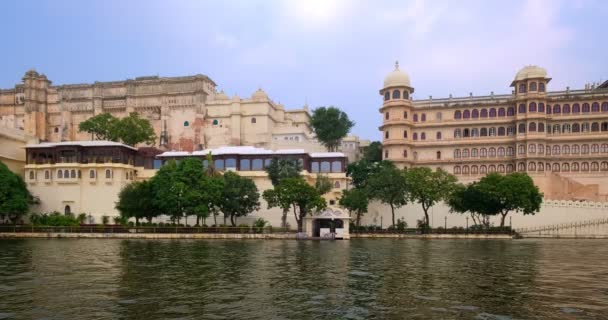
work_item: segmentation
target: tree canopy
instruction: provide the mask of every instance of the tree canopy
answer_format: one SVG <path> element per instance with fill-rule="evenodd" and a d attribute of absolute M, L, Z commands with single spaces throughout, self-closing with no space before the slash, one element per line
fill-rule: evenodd
<path fill-rule="evenodd" d="M 365 188 L 367 184 L 368 179 L 374 174 L 378 172 L 382 168 L 395 168 L 394 164 L 389 161 L 382 161 L 375 163 L 368 161 L 364 159 L 347 165 L 346 172 L 347 176 L 351 178 L 352 184 L 357 188 Z"/>
<path fill-rule="evenodd" d="M 349 119 L 348 115 L 336 107 L 331 106 L 329 107 L 321 107 L 314 109 L 311 117 L 310 124 L 320 143 L 326 147 L 328 151 L 336 151 L 340 144 L 342 139 L 349 133 L 351 128 L 354 126 L 354 122 Z"/>
<path fill-rule="evenodd" d="M 392 166 L 386 165 L 382 165 L 377 168 L 377 170 L 367 178 L 366 187 L 371 198 L 379 201 L 390 206 L 392 217 L 392 226 L 395 227 L 395 209 L 400 207 L 406 204 L 408 199 L 408 192 L 405 178 L 402 171 Z"/>
<path fill-rule="evenodd" d="M 339 200 L 340 205 L 356 215 L 356 226 L 359 227 L 360 225 L 360 217 L 368 211 L 368 207 L 369 201 L 368 192 L 364 189 L 355 188 L 348 190 L 343 190 L 342 195 Z"/>
<path fill-rule="evenodd" d="M 430 227 L 429 220 L 428 210 L 437 203 L 444 200 L 447 201 L 450 197 L 451 192 L 453 191 L 457 182 L 456 177 L 440 168 L 434 171 L 427 167 L 414 167 L 405 172 L 405 177 L 409 198 L 412 201 L 421 204 L 425 217 L 425 226 Z"/>
<path fill-rule="evenodd" d="M 235 218 L 245 216 L 251 212 L 259 210 L 260 206 L 258 190 L 253 180 L 241 176 L 233 172 L 226 172 L 224 175 L 224 187 L 222 193 L 222 200 L 219 206 L 222 212 L 227 216 L 229 216 L 232 226 L 236 226 L 236 222 Z"/>
<path fill-rule="evenodd" d="M 124 219 L 135 218 L 137 224 L 139 224 L 139 219 L 145 219 L 151 222 L 153 218 L 160 215 L 161 211 L 156 204 L 152 182 L 148 180 L 149 181 L 134 182 L 123 187 L 119 194 L 119 199 L 116 204 L 116 208 Z"/>
<path fill-rule="evenodd" d="M 0 162 L 0 216 L 1 220 L 8 218 L 13 223 L 15 223 L 27 214 L 30 204 L 32 204 L 34 199 L 29 192 L 23 179 L 18 175 L 9 170 L 5 164 Z"/>
<path fill-rule="evenodd" d="M 108 113 L 101 113 L 84 121 L 79 124 L 79 131 L 90 133 L 96 139 L 114 141 L 121 141 L 126 144 L 133 146 L 140 143 L 153 144 L 155 143 L 156 136 L 150 122 L 146 119 L 140 118 L 139 113 L 133 112 L 126 117 L 119 119 Z"/>
<path fill-rule="evenodd" d="M 273 186 L 277 186 L 281 179 L 286 178 L 299 177 L 302 170 L 300 163 L 294 159 L 273 158 L 270 163 L 265 169 Z"/>
<path fill-rule="evenodd" d="M 375 142 L 371 142 L 369 146 L 364 149 L 363 160 L 365 160 L 369 162 L 378 162 L 382 161 L 382 146 L 381 142 L 377 141 L 373 141 Z"/>

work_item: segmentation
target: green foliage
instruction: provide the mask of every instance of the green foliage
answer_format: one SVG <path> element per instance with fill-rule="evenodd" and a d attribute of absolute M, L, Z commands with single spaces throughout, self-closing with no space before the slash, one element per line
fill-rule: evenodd
<path fill-rule="evenodd" d="M 114 224 L 117 225 L 127 225 L 128 221 L 129 220 L 124 217 L 120 216 L 114 216 L 113 219 Z"/>
<path fill-rule="evenodd" d="M 406 204 L 408 199 L 408 193 L 406 181 L 402 171 L 393 166 L 381 165 L 368 176 L 365 186 L 371 199 L 377 200 L 391 207 L 392 221 L 392 226 L 396 225 L 394 209 L 398 208 Z"/>
<path fill-rule="evenodd" d="M 354 123 L 349 119 L 348 115 L 336 107 L 331 106 L 329 107 L 320 107 L 314 110 L 310 120 L 310 124 L 319 141 L 326 147 L 328 151 L 336 151 L 342 140 L 349 132 L 354 125 Z"/>
<path fill-rule="evenodd" d="M 315 188 L 318 192 L 321 196 L 322 195 L 326 194 L 332 190 L 333 186 L 330 179 L 326 175 L 318 174 L 317 173 L 315 184 Z"/>
<path fill-rule="evenodd" d="M 87 218 L 87 214 L 85 213 L 80 213 L 77 217 L 77 222 L 78 220 L 79 224 L 85 224 Z"/>
<path fill-rule="evenodd" d="M 364 159 L 347 165 L 346 169 L 346 173 L 351 179 L 353 185 L 357 188 L 365 188 L 367 184 L 369 177 L 380 171 L 383 168 L 395 168 L 394 164 L 389 161 L 382 161 L 375 163 Z"/>
<path fill-rule="evenodd" d="M 54 212 L 41 214 L 35 213 L 31 214 L 29 218 L 31 224 L 38 226 L 78 226 L 80 223 L 79 219 L 71 215 L 63 215 L 56 211 Z"/>
<path fill-rule="evenodd" d="M 110 217 L 106 215 L 103 215 L 102 218 L 102 223 L 103 225 L 107 225 L 109 222 Z"/>
<path fill-rule="evenodd" d="M 126 144 L 131 145 L 135 145 L 139 143 L 154 144 L 156 136 L 150 122 L 146 119 L 140 118 L 138 113 L 132 112 L 126 117 L 119 119 L 108 113 L 103 113 L 90 118 L 84 121 L 79 124 L 79 131 L 89 133 L 97 139 L 102 140 L 117 141 L 121 141 Z"/>
<path fill-rule="evenodd" d="M 350 190 L 343 190 L 342 195 L 339 200 L 339 205 L 345 208 L 356 215 L 356 226 L 359 227 L 360 225 L 360 219 L 368 210 L 369 197 L 367 190 L 363 189 L 355 188 Z"/>
<path fill-rule="evenodd" d="M 285 159 L 273 158 L 270 163 L 265 169 L 270 179 L 273 186 L 277 186 L 281 179 L 286 178 L 290 178 L 299 177 L 302 170 L 302 168 L 297 160 Z"/>
<path fill-rule="evenodd" d="M 265 227 L 266 227 L 268 223 L 269 222 L 264 219 L 260 217 L 255 220 L 252 226 L 260 231 Z"/>
<path fill-rule="evenodd" d="M 149 223 L 155 217 L 159 216 L 161 212 L 157 205 L 158 202 L 155 199 L 155 194 L 153 189 L 153 185 L 151 181 L 142 181 L 140 182 L 134 182 L 125 186 L 120 192 L 118 201 L 116 204 L 116 208 L 120 213 L 122 218 L 126 220 L 134 217 L 136 221 L 136 225 L 139 225 L 139 219 L 147 219 Z"/>
<path fill-rule="evenodd" d="M 23 179 L 18 175 L 9 170 L 7 166 L 0 162 L 0 222 L 3 222 L 7 217 L 12 223 L 16 223 L 25 216 L 28 211 L 29 207 L 34 201 L 34 199 L 29 192 Z"/>
<path fill-rule="evenodd" d="M 224 214 L 225 216 L 229 216 L 233 227 L 235 224 L 235 217 L 245 216 L 254 211 L 259 210 L 260 206 L 258 190 L 253 180 L 240 176 L 233 172 L 226 172 L 224 175 L 224 188 L 223 188 L 221 201 L 219 205 L 220 209 Z"/>
<path fill-rule="evenodd" d="M 434 171 L 427 167 L 416 167 L 408 170 L 405 174 L 406 181 L 409 197 L 411 201 L 421 204 L 425 217 L 425 224 L 429 226 L 429 219 L 428 210 L 437 203 L 441 201 L 450 199 L 450 195 L 454 190 L 457 183 L 456 177 L 440 168 Z"/>
<path fill-rule="evenodd" d="M 96 139 L 101 140 L 118 141 L 120 137 L 117 129 L 119 120 L 113 116 L 109 113 L 101 113 L 84 121 L 79 124 L 79 132 L 85 132 L 90 133 Z"/>
<path fill-rule="evenodd" d="M 373 163 L 382 161 L 382 146 L 381 142 L 377 141 L 373 141 L 375 142 L 371 142 L 369 146 L 364 149 L 364 152 L 362 160 Z"/>
<path fill-rule="evenodd" d="M 264 191 L 263 198 L 268 202 L 268 208 L 279 207 L 285 210 L 293 209 L 295 218 L 298 224 L 298 232 L 302 232 L 303 226 L 303 218 L 308 214 L 316 210 L 323 210 L 327 205 L 325 200 L 319 193 L 316 188 L 310 185 L 302 178 L 286 178 L 281 180 L 279 184 L 275 188 Z"/>

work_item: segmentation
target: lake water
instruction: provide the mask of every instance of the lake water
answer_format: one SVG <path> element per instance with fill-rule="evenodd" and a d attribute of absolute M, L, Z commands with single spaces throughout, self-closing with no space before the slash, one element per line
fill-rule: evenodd
<path fill-rule="evenodd" d="M 608 240 L 430 240 L 354 239 L 349 241 L 213 240 L 172 241 L 84 239 L 57 239 L 0 240 L 0 319 L 608 319 Z"/>

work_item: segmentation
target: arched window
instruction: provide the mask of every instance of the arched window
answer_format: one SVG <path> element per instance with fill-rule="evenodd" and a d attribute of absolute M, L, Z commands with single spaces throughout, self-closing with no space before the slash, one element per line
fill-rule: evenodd
<path fill-rule="evenodd" d="M 418 135 L 415 131 L 413 134 L 413 140 L 418 140 Z"/>
<path fill-rule="evenodd" d="M 569 114 L 570 112 L 570 105 L 568 104 L 564 104 L 562 108 L 562 113 L 565 114 Z"/>
<path fill-rule="evenodd" d="M 403 134 L 403 138 L 408 138 L 408 135 L 407 130 L 404 130 Z"/>
<path fill-rule="evenodd" d="M 514 168 L 512 164 L 508 164 L 506 167 L 506 172 L 508 173 L 513 172 Z"/>
<path fill-rule="evenodd" d="M 95 178 L 95 170 L 90 170 L 89 175 L 90 178 L 93 179 Z"/>
<path fill-rule="evenodd" d="M 418 122 L 418 114 L 414 114 L 413 116 L 413 120 L 414 122 Z"/>
<path fill-rule="evenodd" d="M 605 161 L 601 163 L 601 170 L 604 171 L 608 171 L 608 162 Z"/>
<path fill-rule="evenodd" d="M 536 164 L 533 162 L 532 162 L 528 164 L 528 170 L 533 172 L 536 171 Z"/>
<path fill-rule="evenodd" d="M 561 127 L 559 124 L 555 124 L 554 126 L 553 124 L 553 131 L 554 135 L 556 133 L 560 133 Z"/>
<path fill-rule="evenodd" d="M 461 119 L 461 117 L 462 115 L 460 110 L 456 110 L 454 113 L 454 119 Z"/>
<path fill-rule="evenodd" d="M 35 179 L 35 175 L 34 171 L 29 171 L 29 178 L 30 180 L 34 180 Z"/>
<path fill-rule="evenodd" d="M 183 127 L 188 127 L 189 126 L 189 122 L 188 121 L 184 121 L 183 125 L 185 126 Z"/>
<path fill-rule="evenodd" d="M 589 132 L 590 130 L 590 124 L 588 123 L 583 123 L 581 127 L 581 131 L 584 132 Z"/>
<path fill-rule="evenodd" d="M 573 145 L 572 148 L 572 154 L 579 154 L 580 152 L 580 146 L 578 145 Z"/>
<path fill-rule="evenodd" d="M 460 174 L 461 172 L 461 167 L 459 166 L 454 166 L 454 174 Z"/>
<path fill-rule="evenodd" d="M 497 149 L 497 153 L 499 157 L 504 157 L 505 155 L 505 149 L 504 147 L 500 147 Z"/>
<path fill-rule="evenodd" d="M 438 131 L 436 134 L 436 140 L 440 140 L 442 139 L 442 135 L 441 132 Z"/>
<path fill-rule="evenodd" d="M 390 116 L 389 112 L 385 112 L 385 120 L 388 120 L 389 118 L 389 114 Z M 253 118 L 252 121 L 252 123 L 254 123 L 254 119 L 256 118 Z"/>
<path fill-rule="evenodd" d="M 64 170 L 64 178 L 70 178 L 70 175 L 68 170 L 66 170 L 68 169 Z"/>
<path fill-rule="evenodd" d="M 462 157 L 465 158 L 469 158 L 470 152 L 469 154 L 469 149 L 463 149 L 462 153 Z"/>
<path fill-rule="evenodd" d="M 471 173 L 474 174 L 478 174 L 478 166 L 474 165 L 471 167 Z"/>
<path fill-rule="evenodd" d="M 389 131 L 385 131 L 385 139 L 389 139 Z"/>
<path fill-rule="evenodd" d="M 469 174 L 469 166 L 465 165 L 462 170 L 463 174 Z"/>
<path fill-rule="evenodd" d="M 50 173 L 47 169 L 45 172 L 45 178 L 46 180 L 50 179 Z"/>
<path fill-rule="evenodd" d="M 216 119 L 214 119 L 212 123 L 214 125 L 218 125 L 219 123 L 220 122 Z"/>
<path fill-rule="evenodd" d="M 403 99 L 407 99 L 405 100 L 409 99 L 409 92 L 406 90 L 404 90 L 403 93 Z"/>
<path fill-rule="evenodd" d="M 544 102 L 543 104 L 542 102 L 538 104 L 538 112 L 541 113 L 545 113 L 545 107 Z"/>
<path fill-rule="evenodd" d="M 488 135 L 491 136 L 496 136 L 496 129 L 495 127 L 491 127 L 490 129 L 489 127 Z"/>
<path fill-rule="evenodd" d="M 408 112 L 406 111 L 404 111 L 403 115 L 404 119 L 407 119 L 408 117 Z"/>
<path fill-rule="evenodd" d="M 492 157 L 496 157 L 496 149 L 494 147 L 490 147 L 492 148 L 489 148 L 489 156 Z"/>
<path fill-rule="evenodd" d="M 487 149 L 485 148 L 481 148 L 480 151 L 480 157 L 485 157 L 483 158 L 487 157 Z"/>
<path fill-rule="evenodd" d="M 505 166 L 503 164 L 499 164 L 501 165 L 498 165 L 498 172 L 500 173 L 504 173 L 505 171 Z M 489 172 L 496 172 L 496 166 L 494 165 L 490 165 L 489 170 Z"/>
<path fill-rule="evenodd" d="M 454 158 L 457 159 L 461 157 L 461 153 L 460 149 L 455 149 L 454 152 Z"/>
<path fill-rule="evenodd" d="M 600 131 L 599 123 L 595 122 L 591 124 L 591 132 L 596 132 Z"/>
<path fill-rule="evenodd" d="M 544 163 L 540 162 L 538 162 L 538 170 L 539 172 L 543 172 L 544 170 Z"/>
<path fill-rule="evenodd" d="M 385 92 L 384 96 L 384 100 L 386 101 L 390 99 L 390 94 L 387 90 L 387 92 Z"/>
<path fill-rule="evenodd" d="M 524 123 L 520 123 L 522 124 L 519 124 L 518 129 L 518 133 L 521 134 L 526 132 L 526 125 Z"/>
<path fill-rule="evenodd" d="M 488 117 L 488 113 L 487 109 L 482 109 L 480 113 L 480 117 L 482 118 L 486 118 Z"/>
<path fill-rule="evenodd" d="M 454 138 L 461 138 L 461 129 L 455 129 L 454 132 Z"/>
<path fill-rule="evenodd" d="M 479 130 L 476 128 L 472 128 L 471 131 L 471 137 L 478 137 L 479 135 Z"/>
<path fill-rule="evenodd" d="M 570 133 L 571 131 L 571 125 L 569 124 L 564 124 L 562 127 L 562 132 L 565 133 Z"/>
<path fill-rule="evenodd" d="M 533 154 L 536 153 L 536 144 L 532 144 L 528 145 L 528 152 Z"/>
<path fill-rule="evenodd" d="M 510 136 L 515 134 L 515 127 L 513 126 L 509 127 L 507 129 L 507 136 Z"/>
<path fill-rule="evenodd" d="M 488 134 L 487 128 L 481 128 L 480 131 L 480 136 L 487 136 Z"/>
<path fill-rule="evenodd" d="M 427 114 L 423 113 L 421 115 L 421 121 L 424 122 L 426 121 L 426 115 Z"/>
<path fill-rule="evenodd" d="M 591 153 L 599 153 L 599 145 L 597 144 L 592 144 L 591 147 Z"/>
<path fill-rule="evenodd" d="M 64 208 L 64 213 L 67 217 L 68 216 L 72 214 L 71 211 L 71 207 L 68 205 L 67 204 Z"/>
<path fill-rule="evenodd" d="M 515 108 L 513 107 L 509 107 L 507 110 L 507 116 L 514 116 L 515 114 Z"/>
<path fill-rule="evenodd" d="M 526 84 L 523 84 L 523 83 L 519 85 L 519 93 L 526 93 Z"/>
<path fill-rule="evenodd" d="M 563 163 L 562 166 L 561 171 L 564 172 L 568 172 L 570 171 L 570 167 L 569 163 Z"/>
<path fill-rule="evenodd" d="M 111 179 L 112 177 L 112 171 L 110 169 L 106 169 L 105 174 L 106 179 Z"/>
<path fill-rule="evenodd" d="M 501 117 L 505 117 L 506 113 L 506 112 L 504 108 L 499 108 L 498 111 L 498 116 Z M 489 114 L 490 117 L 496 117 L 496 110 L 495 108 L 491 108 Z"/>
<path fill-rule="evenodd" d="M 441 151 L 437 151 L 436 154 L 436 158 L 437 160 L 441 160 Z"/>
<path fill-rule="evenodd" d="M 562 152 L 565 156 L 566 155 L 570 154 L 570 146 L 568 145 L 563 145 L 562 148 Z"/>
<path fill-rule="evenodd" d="M 594 102 L 593 104 L 592 102 L 591 111 L 594 112 L 598 112 L 600 111 L 600 107 L 598 102 Z"/>
<path fill-rule="evenodd" d="M 60 128 L 56 127 L 54 129 L 54 133 L 58 133 L 59 129 Z"/>
<path fill-rule="evenodd" d="M 608 112 L 608 102 L 603 102 L 601 107 L 601 111 L 604 112 Z"/>
<path fill-rule="evenodd" d="M 572 113 L 580 113 L 580 105 L 578 103 L 574 103 L 572 107 Z"/>
<path fill-rule="evenodd" d="M 560 172 L 560 165 L 557 163 L 553 163 L 552 167 L 552 171 L 555 172 Z"/>
<path fill-rule="evenodd" d="M 578 123 L 574 123 L 573 125 L 572 123 L 572 131 L 573 133 L 577 133 L 580 132 L 580 125 Z"/>
<path fill-rule="evenodd" d="M 536 112 L 537 110 L 537 106 L 535 102 L 531 102 L 529 105 L 529 111 L 532 112 Z"/>
<path fill-rule="evenodd" d="M 553 155 L 559 155 L 561 150 L 560 151 L 560 147 L 558 145 L 554 145 L 552 148 L 552 151 Z"/>
<path fill-rule="evenodd" d="M 422 132 L 420 138 L 421 136 L 421 140 L 426 140 L 426 136 L 425 132 Z"/>
<path fill-rule="evenodd" d="M 589 154 L 589 145 L 587 144 L 583 144 L 581 147 L 581 153 L 584 154 Z"/>
<path fill-rule="evenodd" d="M 388 159 L 389 155 L 389 154 L 388 150 L 385 150 L 384 155 L 384 159 Z M 315 172 L 314 169 L 313 172 Z"/>
<path fill-rule="evenodd" d="M 498 130 L 498 136 L 505 136 L 505 128 L 503 127 L 499 127 Z"/>
<path fill-rule="evenodd" d="M 561 113 L 561 109 L 559 104 L 557 104 L 553 106 L 553 114 L 557 114 Z"/>
<path fill-rule="evenodd" d="M 484 174 L 484 176 L 487 172 L 487 166 L 485 165 L 481 165 L 480 168 L 480 174 Z"/>
<path fill-rule="evenodd" d="M 465 110 L 463 113 L 463 118 L 465 119 L 469 119 L 470 117 L 470 112 L 469 110 Z"/>
<path fill-rule="evenodd" d="M 550 114 L 552 113 L 552 109 L 551 105 L 547 105 L 546 112 L 546 114 Z"/>
<path fill-rule="evenodd" d="M 478 157 L 478 149 L 476 148 L 472 148 L 471 151 L 471 157 L 475 158 Z"/>
<path fill-rule="evenodd" d="M 340 182 L 339 181 L 335 181 L 334 186 L 335 189 L 339 189 L 340 187 Z"/>
<path fill-rule="evenodd" d="M 520 104 L 519 106 L 518 113 L 522 114 L 525 113 L 526 113 L 526 108 L 525 104 Z"/>
<path fill-rule="evenodd" d="M 473 109 L 472 114 L 472 118 L 477 119 L 475 118 L 479 118 L 479 111 L 477 109 Z"/>
<path fill-rule="evenodd" d="M 601 147 L 601 152 L 604 153 L 608 153 L 608 144 L 602 144 Z"/>
<path fill-rule="evenodd" d="M 601 131 L 603 132 L 608 131 L 608 122 L 602 122 L 601 125 Z"/>
<path fill-rule="evenodd" d="M 538 144 L 538 153 L 540 154 L 544 154 L 544 145 L 542 144 Z"/>
<path fill-rule="evenodd" d="M 76 172 L 73 168 L 70 172 L 70 178 L 75 179 L 76 177 Z"/>
<path fill-rule="evenodd" d="M 597 162 L 592 162 L 591 165 L 591 171 L 599 171 L 599 163 Z"/>
<path fill-rule="evenodd" d="M 519 145 L 518 148 L 518 154 L 525 154 L 525 146 L 523 145 Z"/>
<path fill-rule="evenodd" d="M 545 84 L 542 82 L 540 82 L 539 85 L 539 90 L 537 91 L 541 92 L 544 92 L 545 90 Z"/>
<path fill-rule="evenodd" d="M 463 132 L 463 137 L 469 137 L 470 135 L 470 131 L 467 127 L 467 129 L 464 129 Z"/>
<path fill-rule="evenodd" d="M 62 170 L 58 170 L 57 174 L 57 178 L 61 179 L 62 177 L 63 179 L 63 172 Z"/>
<path fill-rule="evenodd" d="M 573 164 L 572 162 L 571 170 L 574 172 L 578 172 L 580 170 L 580 166 L 579 163 L 575 162 Z"/>
<path fill-rule="evenodd" d="M 403 150 L 403 157 L 406 158 L 408 157 L 408 153 L 407 150 Z"/>
<path fill-rule="evenodd" d="M 401 98 L 401 94 L 399 90 L 394 90 L 392 94 L 392 99 L 399 99 Z"/>
<path fill-rule="evenodd" d="M 256 124 L 257 122 L 257 120 L 254 116 L 252 119 L 251 117 L 251 122 L 252 124 Z M 387 114 L 388 116 L 388 111 Z"/>
<path fill-rule="evenodd" d="M 536 82 L 532 82 L 531 84 L 530 82 L 529 89 L 531 91 L 537 91 L 537 84 Z"/>
<path fill-rule="evenodd" d="M 525 163 L 521 162 L 519 163 L 518 164 L 518 171 L 520 171 L 521 172 L 526 170 L 525 165 Z"/>
<path fill-rule="evenodd" d="M 535 122 L 531 122 L 530 124 L 529 122 L 528 131 L 531 132 L 536 132 L 536 124 Z"/>
<path fill-rule="evenodd" d="M 545 131 L 545 127 L 544 123 L 540 122 L 538 125 L 538 132 L 543 132 Z"/>
<path fill-rule="evenodd" d="M 582 108 L 582 112 L 585 113 L 589 113 L 590 111 L 590 107 L 588 103 L 583 103 Z"/>
<path fill-rule="evenodd" d="M 589 164 L 587 162 L 583 162 L 581 165 L 581 170 L 584 171 L 589 171 Z"/>

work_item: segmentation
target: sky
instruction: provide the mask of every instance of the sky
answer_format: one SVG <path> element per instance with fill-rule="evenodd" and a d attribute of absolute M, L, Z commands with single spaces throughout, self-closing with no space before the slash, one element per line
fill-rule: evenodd
<path fill-rule="evenodd" d="M 587 83 L 608 79 L 608 3 L 604 0 L 530 0 L 498 1 L 472 0 L 450 1 L 310 0 L 185 1 L 123 0 L 86 1 L 48 0 L 30 1 L 0 1 L 0 25 L 3 35 L 0 51 L 0 88 L 13 88 L 30 67 L 46 74 L 53 84 L 86 83 L 121 80 L 149 75 L 170 76 L 205 74 L 230 96 L 248 97 L 260 87 L 273 99 L 289 108 L 300 108 L 307 103 L 311 108 L 334 105 L 345 111 L 356 124 L 351 132 L 365 138 L 379 140 L 382 117 L 378 110 L 382 102 L 378 92 L 386 75 L 393 70 L 395 60 L 410 77 L 415 90 L 414 99 L 459 96 L 511 93 L 509 86 L 519 68 L 529 64 L 545 67 L 552 78 L 548 89 L 582 88 Z"/>

